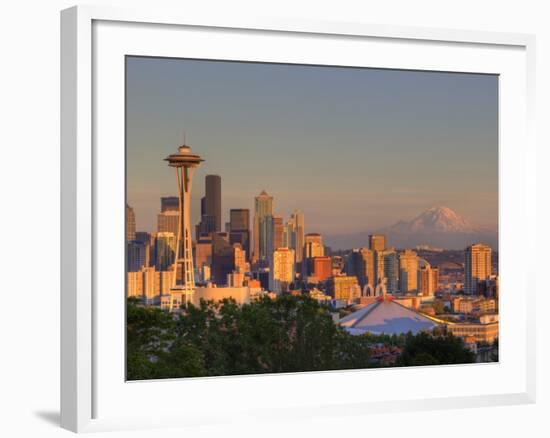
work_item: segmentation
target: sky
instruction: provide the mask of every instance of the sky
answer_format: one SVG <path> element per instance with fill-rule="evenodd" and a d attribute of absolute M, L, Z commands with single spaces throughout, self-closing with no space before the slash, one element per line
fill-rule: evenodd
<path fill-rule="evenodd" d="M 204 176 L 217 173 L 222 179 L 222 224 L 228 220 L 230 208 L 249 208 L 253 216 L 254 196 L 265 190 L 274 197 L 274 211 L 286 219 L 295 208 L 301 210 L 305 217 L 306 232 L 343 235 L 386 227 L 400 220 L 409 220 L 434 204 L 448 206 L 473 223 L 485 226 L 496 226 L 498 218 L 498 76 L 491 75 L 338 67 L 136 57 L 126 57 L 127 202 L 135 210 L 138 231 L 155 231 L 161 196 L 177 195 L 176 175 L 163 159 L 185 142 L 206 161 L 195 172 L 192 190 L 191 220 L 193 228 L 200 218 L 200 199 L 204 194 Z"/>

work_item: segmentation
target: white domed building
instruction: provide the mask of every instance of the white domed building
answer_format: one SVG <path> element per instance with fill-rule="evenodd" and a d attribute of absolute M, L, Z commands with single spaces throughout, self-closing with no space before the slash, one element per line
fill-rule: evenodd
<path fill-rule="evenodd" d="M 444 322 L 418 312 L 395 301 L 393 297 L 386 294 L 384 289 L 382 295 L 377 297 L 373 302 L 348 315 L 340 320 L 340 325 L 351 334 L 358 335 L 369 333 L 380 335 L 378 334 L 396 335 L 410 332 L 416 334 L 422 331 L 430 331 L 444 323 Z"/>

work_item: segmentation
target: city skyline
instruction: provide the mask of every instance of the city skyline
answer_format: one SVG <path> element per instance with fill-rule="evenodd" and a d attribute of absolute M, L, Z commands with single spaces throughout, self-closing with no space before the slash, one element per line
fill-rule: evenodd
<path fill-rule="evenodd" d="M 126 218 L 127 380 L 311 371 L 379 367 L 498 362 L 499 311 L 497 128 L 497 77 L 444 73 L 139 58 L 127 60 L 127 191 Z M 180 124 L 198 134 L 191 139 L 188 131 L 175 138 Z"/>
<path fill-rule="evenodd" d="M 205 61 L 132 58 L 128 58 L 128 148 L 128 202 L 136 212 L 137 230 L 155 231 L 161 196 L 173 195 L 174 176 L 165 172 L 160 158 L 183 142 L 185 128 L 188 145 L 200 150 L 206 165 L 197 171 L 191 199 L 192 226 L 198 223 L 206 173 L 220 175 L 222 179 L 222 224 L 228 221 L 230 209 L 253 209 L 254 198 L 263 188 L 274 197 L 274 212 L 286 218 L 297 208 L 308 218 L 308 230 L 328 235 L 371 230 L 410 218 L 434 204 L 444 204 L 456 209 L 477 224 L 495 226 L 498 211 L 497 176 L 497 78 L 492 76 L 442 73 Z M 272 123 L 258 123 L 252 112 L 259 112 Z M 291 95 L 298 90 L 303 99 L 290 106 Z M 339 111 L 318 108 L 323 101 L 333 104 Z M 234 85 L 222 94 L 220 79 Z M 236 102 L 240 107 L 227 114 L 228 102 Z M 151 81 L 160 71 L 165 71 L 164 81 Z M 345 78 L 347 84 L 334 90 L 328 85 L 340 83 Z M 315 94 L 316 98 L 308 103 L 301 101 Z M 463 181 L 461 169 L 468 172 L 468 179 Z M 475 154 L 476 160 L 468 161 L 468 154 Z M 323 178 L 329 170 L 333 179 Z M 364 106 L 365 93 L 371 97 Z M 368 109 L 371 100 L 378 105 Z M 240 116 L 242 124 L 234 123 Z M 354 86 L 359 92 L 351 93 Z"/>

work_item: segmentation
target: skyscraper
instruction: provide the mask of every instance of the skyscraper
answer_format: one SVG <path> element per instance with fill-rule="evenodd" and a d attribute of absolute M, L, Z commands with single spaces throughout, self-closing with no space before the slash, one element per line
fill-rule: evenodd
<path fill-rule="evenodd" d="M 387 292 L 394 294 L 399 291 L 399 260 L 397 252 L 393 249 L 387 249 L 380 252 L 378 257 L 383 257 L 384 263 L 384 276 L 386 279 L 386 284 Z"/>
<path fill-rule="evenodd" d="M 230 209 L 230 243 L 232 244 L 239 243 L 244 251 L 246 251 L 246 259 L 250 260 L 251 255 L 250 234 L 250 213 L 248 209 Z"/>
<path fill-rule="evenodd" d="M 246 251 L 242 247 L 240 243 L 232 244 L 234 257 L 234 271 L 243 274 L 247 272 L 247 267 L 248 265 L 246 261 Z"/>
<path fill-rule="evenodd" d="M 399 289 L 401 293 L 416 293 L 418 290 L 418 265 L 419 263 L 417 253 L 411 250 L 405 250 L 399 254 Z"/>
<path fill-rule="evenodd" d="M 156 233 L 150 233 L 141 231 L 143 232 L 136 232 L 135 241 L 143 244 L 145 249 L 145 262 L 144 266 L 149 267 L 154 266 L 155 262 L 155 250 L 154 250 L 156 239 Z"/>
<path fill-rule="evenodd" d="M 310 259 L 311 263 L 311 267 L 310 271 L 317 281 L 322 282 L 326 280 L 332 276 L 332 260 L 330 256 L 318 256 Z"/>
<path fill-rule="evenodd" d="M 212 264 L 212 238 L 209 234 L 209 236 L 204 236 L 197 240 L 195 247 L 195 267 L 197 271 L 200 275 L 201 281 L 205 281 L 204 271 L 204 267 L 210 268 Z"/>
<path fill-rule="evenodd" d="M 179 199 L 179 214 L 178 229 L 176 235 L 176 243 L 173 282 L 170 292 L 170 309 L 176 308 L 180 305 L 186 303 L 191 299 L 195 289 L 194 270 L 192 252 L 192 244 L 190 228 L 190 202 L 193 172 L 203 160 L 200 156 L 193 154 L 191 148 L 185 144 L 179 147 L 177 152 L 168 156 L 165 160 L 176 171 Z"/>
<path fill-rule="evenodd" d="M 272 223 L 273 207 L 273 197 L 267 194 L 268 193 L 264 190 L 255 198 L 254 235 L 254 261 L 267 261 L 271 255 L 273 244 L 273 227 Z"/>
<path fill-rule="evenodd" d="M 283 242 L 283 220 L 282 216 L 274 215 L 273 218 L 273 250 L 284 247 Z"/>
<path fill-rule="evenodd" d="M 425 296 L 433 296 L 435 291 L 439 288 L 439 269 L 436 267 L 432 267 L 428 264 L 426 264 L 420 268 L 419 273 L 419 291 L 420 295 Z"/>
<path fill-rule="evenodd" d="M 375 251 L 363 247 L 360 251 L 362 264 L 362 270 L 359 274 L 358 277 L 360 285 L 363 286 L 366 284 L 369 284 L 374 287 L 377 285 L 376 266 L 375 262 L 376 260 L 375 255 Z"/>
<path fill-rule="evenodd" d="M 317 233 L 310 233 L 305 235 L 305 257 L 308 258 L 324 256 L 324 249 L 323 240 L 321 235 Z"/>
<path fill-rule="evenodd" d="M 201 218 L 195 229 L 196 236 L 196 240 L 198 240 L 203 236 L 216 232 L 221 232 L 221 222 L 222 218 L 221 207 L 221 177 L 218 175 L 207 175 L 205 178 L 205 196 L 201 198 Z"/>
<path fill-rule="evenodd" d="M 235 249 L 229 242 L 229 236 L 225 233 L 212 233 L 212 260 L 211 273 L 212 279 L 218 286 L 227 284 L 227 276 L 235 270 Z"/>
<path fill-rule="evenodd" d="M 156 246 L 155 250 L 156 258 L 156 270 L 161 271 L 165 271 L 171 269 L 174 263 L 175 255 L 176 251 L 177 239 L 175 235 L 171 232 L 158 232 L 156 238 Z"/>
<path fill-rule="evenodd" d="M 213 218 L 214 226 L 214 231 L 218 232 L 221 231 L 222 212 L 221 201 L 221 177 L 218 175 L 206 175 L 205 180 L 205 214 Z"/>
<path fill-rule="evenodd" d="M 322 237 L 319 233 L 310 233 L 305 235 L 304 240 L 304 252 L 301 264 L 301 274 L 304 279 L 308 276 L 312 274 L 312 264 L 311 259 L 315 257 L 319 257 L 324 256 L 324 249 Z"/>
<path fill-rule="evenodd" d="M 371 234 L 373 235 L 369 235 L 369 248 L 374 251 L 381 251 L 385 249 L 386 247 L 386 240 L 385 235 L 379 234 Z"/>
<path fill-rule="evenodd" d="M 129 242 L 135 239 L 136 230 L 136 226 L 135 215 L 133 208 L 131 208 L 127 203 L 126 208 L 126 241 Z"/>
<path fill-rule="evenodd" d="M 270 267 L 270 289 L 274 292 L 279 293 L 288 292 L 290 284 L 294 281 L 295 272 L 294 267 L 294 250 L 287 248 L 279 248 L 274 251 Z"/>
<path fill-rule="evenodd" d="M 148 248 L 145 242 L 134 240 L 127 242 L 127 272 L 134 272 L 139 271 L 142 267 L 147 266 L 147 252 Z"/>
<path fill-rule="evenodd" d="M 490 246 L 481 243 L 477 243 L 470 246 L 465 249 L 465 286 L 464 284 L 465 293 L 469 295 L 477 294 L 479 285 L 490 278 L 492 269 L 491 266 L 491 259 L 492 251 Z"/>
<path fill-rule="evenodd" d="M 299 210 L 295 210 L 291 215 L 286 225 L 286 241 L 283 246 L 286 246 L 295 250 L 295 258 L 296 264 L 300 264 L 302 261 L 304 250 L 304 238 L 305 234 L 304 215 Z"/>
<path fill-rule="evenodd" d="M 178 232 L 179 216 L 179 210 L 165 210 L 157 215 L 157 231 L 161 233 L 164 232 L 172 232 L 176 237 Z"/>
<path fill-rule="evenodd" d="M 179 198 L 175 196 L 170 196 L 166 197 L 161 197 L 161 212 L 172 211 L 180 212 L 179 211 Z"/>

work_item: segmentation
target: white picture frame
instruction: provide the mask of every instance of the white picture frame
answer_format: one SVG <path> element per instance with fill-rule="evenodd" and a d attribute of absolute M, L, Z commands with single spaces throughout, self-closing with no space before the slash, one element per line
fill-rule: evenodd
<path fill-rule="evenodd" d="M 530 35 L 284 19 L 244 17 L 238 20 L 215 16 L 195 16 L 179 11 L 133 10 L 79 5 L 61 12 L 61 238 L 61 426 L 75 432 L 201 424 L 251 418 L 266 418 L 288 414 L 295 418 L 316 415 L 359 415 L 375 412 L 530 403 L 535 401 L 535 278 L 528 263 L 512 256 L 521 243 L 528 249 L 534 248 L 535 236 L 534 215 L 526 213 L 535 209 L 535 147 L 532 130 L 534 93 L 534 37 Z M 220 58 L 298 62 L 306 55 L 290 51 L 289 42 L 302 44 L 309 62 L 434 70 L 475 71 L 494 73 L 502 76 L 500 110 L 500 225 L 503 272 L 513 266 L 501 281 L 502 295 L 515 298 L 503 298 L 500 330 L 508 336 L 502 344 L 501 362 L 496 365 L 478 365 L 477 390 L 464 383 L 448 390 L 416 387 L 414 382 L 424 377 L 472 381 L 472 366 L 420 367 L 413 369 L 373 370 L 194 379 L 133 383 L 120 382 L 123 332 L 121 305 L 124 296 L 107 296 L 101 286 L 116 278 L 115 290 L 121 285 L 118 273 L 122 243 L 117 243 L 123 230 L 122 211 L 107 219 L 105 211 L 119 202 L 124 143 L 119 141 L 125 128 L 120 123 L 120 101 L 124 86 L 124 75 L 119 75 L 124 55 Z M 356 391 L 351 397 L 314 389 L 329 379 L 336 385 L 367 381 L 370 392 Z M 218 39 L 224 31 L 244 50 L 239 55 L 223 54 Z M 144 414 L 133 402 L 143 397 L 166 401 Z M 168 409 L 182 389 L 193 395 L 193 405 Z M 372 46 L 372 61 L 352 61 L 353 48 Z M 175 38 L 191 38 L 198 44 L 184 54 L 181 45 L 169 43 Z M 315 45 L 322 42 L 332 49 L 316 56 Z M 397 382 L 393 389 L 377 388 L 373 375 L 378 383 Z M 237 394 L 239 403 L 226 410 L 230 394 Z M 114 157 L 107 162 L 103 148 L 109 142 Z M 289 400 L 285 390 L 300 387 L 301 392 Z M 405 58 L 404 54 L 417 49 L 417 57 Z"/>

